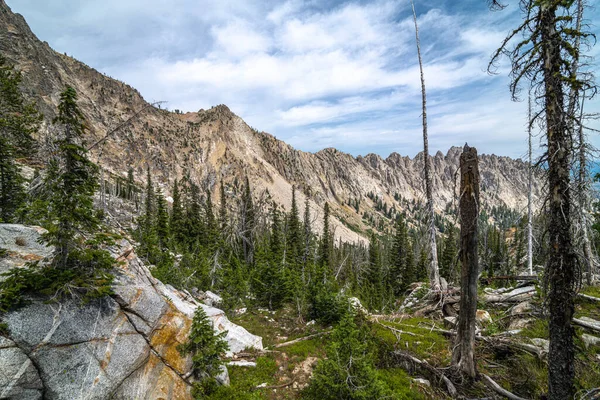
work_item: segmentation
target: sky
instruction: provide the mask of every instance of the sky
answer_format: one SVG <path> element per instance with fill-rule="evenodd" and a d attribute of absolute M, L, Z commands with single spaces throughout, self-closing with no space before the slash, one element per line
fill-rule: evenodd
<path fill-rule="evenodd" d="M 330 146 L 357 156 L 375 152 L 385 158 L 392 152 L 413 156 L 422 150 L 421 91 L 413 19 L 409 1 L 269 0 L 6 0 L 13 11 L 23 15 L 36 35 L 54 48 L 138 89 L 147 101 L 164 101 L 169 110 L 196 111 L 223 103 L 255 129 L 268 132 L 301 150 L 315 152 Z M 527 150 L 526 101 L 513 102 L 509 93 L 508 62 L 501 63 L 496 74 L 488 74 L 487 67 L 491 56 L 508 32 L 519 24 L 521 16 L 517 0 L 505 0 L 509 7 L 501 11 L 489 11 L 486 0 L 415 0 L 426 84 L 430 153 L 469 143 L 481 152 L 524 158 Z M 585 17 L 591 31 L 600 35 L 600 28 L 592 23 L 600 20 L 600 11 L 591 8 Z M 587 102 L 587 111 L 600 112 L 600 100 Z M 585 51 L 594 58 L 600 53 L 598 45 Z M 597 135 L 590 135 L 593 144 L 600 147 Z M 600 124 L 592 121 L 591 126 L 598 129 Z"/>

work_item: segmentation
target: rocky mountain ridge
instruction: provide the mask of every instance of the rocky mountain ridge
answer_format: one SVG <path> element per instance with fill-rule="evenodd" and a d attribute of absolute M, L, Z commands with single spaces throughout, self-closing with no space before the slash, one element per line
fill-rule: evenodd
<path fill-rule="evenodd" d="M 312 213 L 319 230 L 323 204 L 330 202 L 336 236 L 349 241 L 363 240 L 363 232 L 373 226 L 362 216 L 373 215 L 390 223 L 375 207 L 378 200 L 401 212 L 405 210 L 408 202 L 423 202 L 425 197 L 422 178 L 423 158 L 421 153 L 412 159 L 393 153 L 385 159 L 375 154 L 355 157 L 331 148 L 312 153 L 297 150 L 270 134 L 253 129 L 224 105 L 185 114 L 173 113 L 146 102 L 137 90 L 105 75 L 66 55 L 56 52 L 32 33 L 23 17 L 13 13 L 4 1 L 0 0 L 0 53 L 23 72 L 23 88 L 27 96 L 35 101 L 45 117 L 41 137 L 52 134 L 51 120 L 55 113 L 60 91 L 68 84 L 78 91 L 80 104 L 89 124 L 89 131 L 85 139 L 91 150 L 92 157 L 109 175 L 124 177 L 131 166 L 134 170 L 136 179 L 142 184 L 147 167 L 163 191 L 168 193 L 174 180 L 186 175 L 193 181 L 211 189 L 216 201 L 219 197 L 218 184 L 222 179 L 231 188 L 247 174 L 252 184 L 255 195 L 268 192 L 272 199 L 290 210 L 292 186 L 298 188 L 298 200 L 301 205 L 307 192 Z M 526 205 L 527 181 L 527 164 L 521 161 L 493 155 L 482 155 L 480 168 L 482 175 L 482 201 L 487 207 L 504 206 L 522 211 Z M 453 147 L 445 155 L 440 152 L 432 156 L 432 171 L 436 209 L 441 215 L 455 199 L 455 178 L 461 148 Z M 536 184 L 534 188 L 534 199 L 541 197 L 541 186 Z M 352 206 L 360 199 L 359 207 Z"/>

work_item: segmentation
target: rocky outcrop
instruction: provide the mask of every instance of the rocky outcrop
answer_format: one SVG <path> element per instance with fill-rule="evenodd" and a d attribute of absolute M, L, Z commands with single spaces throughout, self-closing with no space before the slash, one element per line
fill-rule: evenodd
<path fill-rule="evenodd" d="M 7 257 L 0 257 L 0 274 L 14 267 L 21 267 L 29 262 L 41 260 L 51 254 L 52 249 L 39 242 L 38 240 L 41 234 L 46 231 L 40 227 L 32 227 L 15 224 L 0 224 L 0 248 L 7 251 Z"/>
<path fill-rule="evenodd" d="M 113 288 L 114 295 L 83 304 L 76 300 L 47 303 L 46 298 L 31 298 L 29 304 L 5 315 L 2 320 L 8 326 L 8 334 L 4 333 L 0 338 L 0 399 L 131 399 L 190 398 L 190 377 L 191 359 L 180 354 L 176 347 L 187 339 L 195 309 L 202 306 L 218 332 L 227 331 L 226 339 L 230 347 L 230 354 L 249 348 L 262 349 L 262 339 L 249 333 L 245 329 L 230 322 L 221 310 L 198 303 L 190 294 L 165 285 L 152 277 L 148 269 L 135 254 L 128 241 L 124 241 L 110 250 L 119 263 Z M 6 232 L 38 231 L 34 228 L 12 226 L 8 228 L 0 225 L 0 243 L 10 242 L 15 236 L 7 236 Z M 37 249 L 22 246 L 21 253 Z"/>

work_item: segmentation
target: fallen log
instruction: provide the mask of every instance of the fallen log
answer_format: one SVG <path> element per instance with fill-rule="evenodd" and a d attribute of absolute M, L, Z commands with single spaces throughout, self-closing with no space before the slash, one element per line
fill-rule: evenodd
<path fill-rule="evenodd" d="M 274 348 L 278 348 L 294 344 L 303 341 L 313 339 L 313 338 L 329 334 L 333 331 L 329 331 L 322 332 L 295 339 L 287 342 L 281 343 L 274 345 Z"/>
<path fill-rule="evenodd" d="M 600 298 L 584 294 L 580 293 L 578 293 L 577 296 L 587 300 L 593 301 L 600 302 Z"/>
<path fill-rule="evenodd" d="M 535 282 L 538 280 L 538 276 L 534 275 L 502 275 L 504 276 L 484 277 L 480 278 L 479 280 L 482 284 L 489 285 L 491 282 L 499 280 L 512 281 L 516 281 Z"/>
<path fill-rule="evenodd" d="M 600 322 L 587 317 L 583 317 L 579 319 L 577 318 L 573 318 L 573 323 L 576 325 L 595 331 L 600 332 Z"/>
<path fill-rule="evenodd" d="M 504 389 L 491 378 L 487 375 L 483 374 L 480 375 L 482 376 L 484 381 L 488 386 L 499 394 L 509 399 L 514 400 L 527 400 L 514 394 Z"/>
<path fill-rule="evenodd" d="M 545 354 L 543 350 L 536 346 L 529 344 L 498 337 L 499 338 L 488 337 L 479 335 L 475 335 L 476 340 L 485 342 L 494 346 L 498 346 L 503 345 L 509 347 L 513 347 L 530 353 L 539 357 L 539 358 L 543 358 Z M 397 325 L 415 328 L 420 328 L 432 332 L 436 332 L 450 337 L 454 337 L 458 334 L 454 331 L 446 330 L 438 328 L 433 327 L 415 326 L 407 324 L 399 324 Z"/>
<path fill-rule="evenodd" d="M 533 286 L 527 286 L 529 287 L 519 288 L 515 289 L 510 292 L 501 294 L 484 294 L 481 299 L 486 302 L 493 303 L 516 302 L 521 302 L 528 299 L 532 298 L 536 293 L 536 288 Z"/>

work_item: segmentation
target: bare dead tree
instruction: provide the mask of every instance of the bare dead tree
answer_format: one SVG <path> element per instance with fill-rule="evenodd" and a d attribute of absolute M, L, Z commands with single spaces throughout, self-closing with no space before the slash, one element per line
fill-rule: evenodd
<path fill-rule="evenodd" d="M 460 309 L 457 328 L 457 336 L 452 359 L 452 363 L 462 372 L 474 379 L 477 375 L 474 350 L 475 340 L 475 328 L 477 305 L 478 245 L 479 186 L 480 178 L 477 153 L 476 149 L 465 144 L 460 159 L 461 182 L 460 195 L 460 217 L 461 229 L 460 240 L 461 246 L 460 250 L 461 260 L 461 286 Z"/>
<path fill-rule="evenodd" d="M 528 117 L 527 121 L 528 129 L 528 222 L 527 226 L 528 232 L 528 251 L 527 255 L 528 261 L 528 269 L 529 275 L 533 275 L 533 234 L 532 211 L 532 182 L 533 174 L 532 151 L 532 129 L 531 118 L 532 120 L 531 111 L 531 94 L 529 94 L 528 101 Z"/>
<path fill-rule="evenodd" d="M 550 316 L 549 327 L 550 336 L 549 363 L 549 399 L 554 400 L 572 398 L 574 391 L 574 350 L 572 321 L 574 310 L 574 296 L 578 273 L 577 262 L 573 242 L 570 162 L 573 154 L 572 143 L 568 122 L 574 115 L 569 115 L 565 88 L 575 88 L 585 94 L 588 88 L 591 97 L 596 91 L 593 81 L 573 74 L 571 66 L 581 58 L 576 42 L 594 36 L 577 29 L 573 15 L 574 1 L 550 0 L 520 0 L 521 7 L 524 17 L 522 24 L 510 33 L 493 56 L 488 70 L 493 70 L 496 61 L 506 55 L 511 61 L 511 90 L 513 99 L 517 99 L 522 82 L 527 81 L 534 92 L 540 109 L 532 119 L 537 120 L 544 130 L 547 140 L 547 149 L 542 159 L 548 166 L 548 189 L 549 195 L 547 200 L 549 255 L 546 272 L 548 286 L 547 301 Z"/>
<path fill-rule="evenodd" d="M 576 176 L 577 206 L 578 224 L 581 232 L 581 236 L 583 256 L 583 263 L 585 267 L 586 276 L 588 285 L 592 285 L 592 275 L 595 262 L 588 231 L 588 199 L 589 183 L 587 167 L 587 146 L 583 123 L 583 108 L 585 100 L 585 96 L 581 96 L 579 86 L 572 85 L 569 89 L 569 99 L 567 111 L 570 118 L 569 123 L 570 134 L 572 139 L 577 135 L 579 149 L 578 154 L 578 170 Z M 584 7 L 584 0 L 577 0 L 576 20 L 575 24 L 577 32 L 581 30 Z M 579 59 L 575 59 L 571 65 L 571 76 L 578 76 L 580 66 Z M 581 39 L 578 35 L 575 39 L 574 47 L 578 53 L 581 45 Z M 580 115 L 576 117 L 578 104 Z"/>
<path fill-rule="evenodd" d="M 440 290 L 440 283 L 439 268 L 437 256 L 436 231 L 435 224 L 435 215 L 433 203 L 432 185 L 431 178 L 431 161 L 429 157 L 428 144 L 427 121 L 426 96 L 426 91 L 421 53 L 417 19 L 414 2 L 411 0 L 415 30 L 416 41 L 419 65 L 420 69 L 420 74 L 422 97 L 422 115 L 423 137 L 424 149 L 423 154 L 424 164 L 425 186 L 427 202 L 427 209 L 429 221 L 429 248 L 430 252 L 429 257 L 429 275 L 430 285 L 432 290 Z"/>
<path fill-rule="evenodd" d="M 584 256 L 583 261 L 585 268 L 587 285 L 592 285 L 592 278 L 596 263 L 595 257 L 591 247 L 591 242 L 589 236 L 588 205 L 589 207 L 589 183 L 587 166 L 586 147 L 586 140 L 584 132 L 583 125 L 579 124 L 578 130 L 579 146 L 579 172 L 577 176 L 578 180 L 578 198 L 580 226 L 582 234 L 582 244 Z M 582 108 L 584 100 L 582 98 Z"/>

